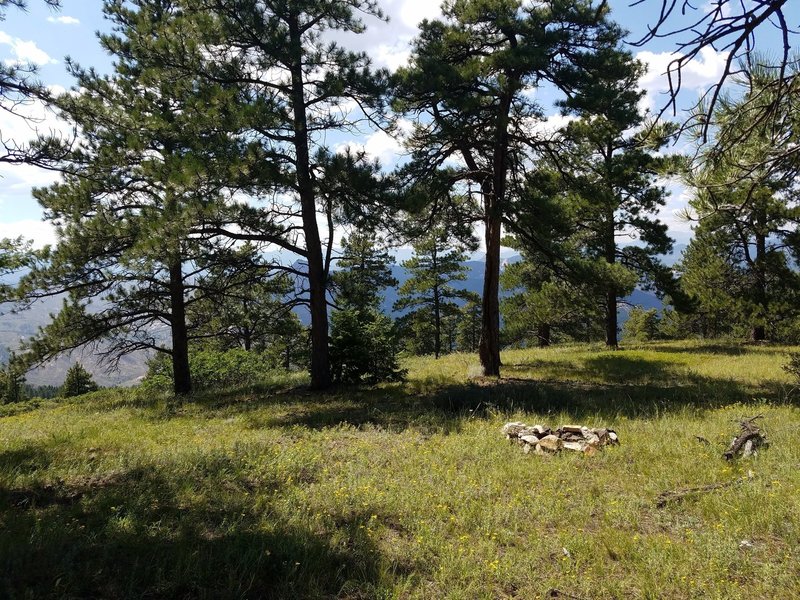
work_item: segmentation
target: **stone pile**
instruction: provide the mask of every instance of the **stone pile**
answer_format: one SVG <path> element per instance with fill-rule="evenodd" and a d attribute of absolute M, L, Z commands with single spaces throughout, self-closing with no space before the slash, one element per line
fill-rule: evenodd
<path fill-rule="evenodd" d="M 539 425 L 530 426 L 520 422 L 509 422 L 503 426 L 502 431 L 506 438 L 522 445 L 526 454 L 531 452 L 542 455 L 554 454 L 564 450 L 580 452 L 590 456 L 596 453 L 604 446 L 619 444 L 618 436 L 614 430 L 606 428 L 597 428 L 591 429 L 585 426 L 565 425 L 554 431 L 547 426 Z"/>

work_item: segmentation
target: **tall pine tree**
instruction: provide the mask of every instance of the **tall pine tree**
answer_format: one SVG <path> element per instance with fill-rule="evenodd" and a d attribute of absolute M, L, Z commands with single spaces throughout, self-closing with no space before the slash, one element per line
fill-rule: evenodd
<path fill-rule="evenodd" d="M 571 98 L 578 98 L 589 74 L 603 68 L 608 58 L 597 51 L 616 47 L 623 33 L 606 19 L 608 8 L 605 2 L 596 5 L 589 1 L 565 2 L 558 0 L 528 3 L 520 0 L 462 0 L 444 4 L 444 19 L 421 23 L 421 33 L 414 42 L 410 67 L 399 72 L 395 106 L 419 119 L 420 124 L 409 141 L 414 160 L 407 169 L 420 182 L 443 179 L 449 187 L 460 186 L 465 193 L 475 193 L 480 199 L 486 251 L 482 314 L 482 329 L 479 353 L 484 375 L 500 375 L 500 315 L 499 308 L 500 246 L 503 226 L 513 233 L 515 222 L 510 205 L 516 182 L 537 152 L 538 144 L 532 125 L 544 112 L 534 99 L 537 87 L 551 85 Z M 464 167 L 453 167 L 454 159 Z"/>
<path fill-rule="evenodd" d="M 267 0 L 184 0 L 194 13 L 208 16 L 203 28 L 208 62 L 203 68 L 206 79 L 220 81 L 238 90 L 241 109 L 250 119 L 248 137 L 259 141 L 260 164 L 255 168 L 249 191 L 264 201 L 250 212 L 250 217 L 239 223 L 241 235 L 229 229 L 219 233 L 272 243 L 299 256 L 307 285 L 308 302 L 311 318 L 311 387 L 322 390 L 331 384 L 328 338 L 328 280 L 332 261 L 334 227 L 372 202 L 378 188 L 374 182 L 376 166 L 359 153 L 333 154 L 325 141 L 334 132 L 348 131 L 375 117 L 380 107 L 384 75 L 372 73 L 369 57 L 364 52 L 351 52 L 334 39 L 342 34 L 364 32 L 363 15 L 383 18 L 374 0 L 347 0 L 286 2 Z M 229 49 L 224 54 L 214 51 L 221 46 Z"/>
<path fill-rule="evenodd" d="M 19 291 L 30 298 L 68 293 L 63 312 L 30 343 L 31 356 L 41 361 L 86 343 L 97 343 L 112 361 L 127 353 L 145 349 L 166 353 L 172 360 L 175 393 L 186 394 L 191 390 L 188 353 L 191 333 L 187 318 L 187 306 L 202 296 L 197 287 L 197 276 L 222 242 L 206 233 L 206 221 L 218 219 L 227 209 L 221 195 L 228 173 L 240 170 L 232 158 L 241 155 L 240 142 L 231 137 L 238 115 L 226 111 L 228 94 L 221 86 L 185 76 L 162 62 L 163 46 L 192 32 L 176 0 L 108 1 L 103 8 L 115 31 L 100 35 L 101 46 L 115 58 L 114 72 L 106 77 L 68 62 L 70 72 L 77 80 L 75 92 L 57 100 L 63 116 L 80 128 L 82 143 L 54 165 L 65 173 L 62 182 L 35 192 L 47 218 L 56 225 L 59 240 L 54 249 L 41 252 L 38 263 L 23 280 Z"/>

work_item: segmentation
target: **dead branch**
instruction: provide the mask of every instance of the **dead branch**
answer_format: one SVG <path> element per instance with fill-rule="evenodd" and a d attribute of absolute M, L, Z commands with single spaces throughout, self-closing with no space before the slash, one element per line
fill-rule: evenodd
<path fill-rule="evenodd" d="M 669 490 L 661 493 L 656 500 L 656 507 L 663 508 L 667 503 L 680 501 L 687 497 L 692 495 L 705 493 L 721 489 L 725 489 L 742 483 L 751 479 L 752 475 L 748 472 L 748 476 L 737 479 L 731 481 L 695 487 L 676 490 Z"/>

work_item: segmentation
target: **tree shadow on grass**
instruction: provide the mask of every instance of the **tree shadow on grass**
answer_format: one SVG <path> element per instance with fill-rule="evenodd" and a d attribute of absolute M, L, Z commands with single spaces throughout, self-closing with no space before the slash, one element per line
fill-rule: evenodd
<path fill-rule="evenodd" d="M 375 597 L 381 573 L 380 554 L 363 527 L 370 515 L 353 512 L 338 516 L 335 524 L 336 538 L 302 524 L 302 518 L 290 522 L 261 498 L 243 494 L 211 501 L 207 498 L 228 486 L 246 485 L 225 473 L 214 471 L 204 483 L 145 467 L 79 481 L 18 489 L 0 488 L 0 522 L 4 527 L 0 542 L 0 598 L 290 598 Z M 187 496 L 186 489 L 194 487 L 195 496 Z"/>
<path fill-rule="evenodd" d="M 786 353 L 785 347 L 778 346 L 774 346 L 764 343 L 730 341 L 732 342 L 723 342 L 705 343 L 697 345 L 676 345 L 662 346 L 657 344 L 644 346 L 640 349 L 661 353 L 682 354 L 712 354 L 732 356 L 739 356 L 752 353 L 754 348 L 758 350 L 758 353 L 764 354 L 785 355 Z M 637 350 L 641 348 L 633 346 L 630 350 Z"/>
<path fill-rule="evenodd" d="M 28 474 L 47 467 L 51 461 L 49 453 L 41 446 L 29 443 L 19 448 L 7 449 L 0 452 L 0 473 L 9 473 Z"/>
<path fill-rule="evenodd" d="M 359 428 L 401 431 L 411 428 L 424 434 L 440 432 L 451 433 L 459 431 L 465 420 L 499 413 L 530 412 L 543 414 L 563 413 L 577 421 L 592 417 L 612 420 L 619 416 L 648 418 L 674 411 L 689 409 L 698 412 L 762 398 L 768 401 L 796 403 L 796 397 L 789 397 L 786 384 L 776 381 L 749 384 L 733 380 L 708 377 L 690 372 L 684 365 L 614 351 L 584 358 L 567 356 L 562 360 L 536 360 L 504 365 L 501 379 L 475 379 L 460 384 L 438 379 L 419 380 L 373 387 L 363 386 L 339 387 L 322 394 L 300 387 L 253 387 L 201 392 L 185 403 L 168 403 L 161 408 L 142 409 L 154 420 L 167 419 L 188 414 L 208 418 L 239 418 L 251 429 L 300 427 L 318 429 L 346 424 Z"/>
<path fill-rule="evenodd" d="M 461 384 L 438 385 L 415 394 L 408 394 L 408 386 L 389 386 L 378 389 L 353 388 L 346 393 L 341 392 L 324 401 L 288 403 L 281 409 L 252 415 L 252 427 L 297 427 L 321 428 L 347 423 L 357 427 L 376 427 L 396 431 L 413 428 L 423 431 L 451 433 L 459 431 L 464 421 L 500 413 L 528 412 L 542 414 L 564 413 L 577 421 L 596 417 L 611 421 L 621 416 L 632 418 L 651 418 L 671 412 L 690 410 L 699 413 L 737 403 L 762 399 L 775 403 L 796 403 L 783 383 L 776 381 L 748 384 L 729 379 L 707 377 L 689 372 L 684 366 L 616 353 L 610 355 L 601 355 L 581 361 L 541 361 L 504 367 L 505 376 L 499 379 L 478 379 Z M 514 372 L 538 375 L 536 379 L 513 376 Z"/>

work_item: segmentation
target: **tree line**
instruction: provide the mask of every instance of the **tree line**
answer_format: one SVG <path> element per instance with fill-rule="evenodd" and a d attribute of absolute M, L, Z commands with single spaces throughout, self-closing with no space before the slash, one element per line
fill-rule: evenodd
<path fill-rule="evenodd" d="M 18 287 L 3 293 L 23 302 L 65 294 L 63 309 L 25 347 L 30 364 L 91 343 L 110 361 L 139 350 L 167 356 L 176 395 L 192 391 L 191 350 L 209 343 L 281 348 L 284 367 L 307 361 L 313 389 L 325 389 L 334 382 L 401 377 L 396 357 L 400 348 L 437 355 L 456 348 L 479 352 L 483 375 L 500 375 L 502 345 L 549 343 L 554 336 L 593 339 L 599 329 L 609 347 L 617 347 L 619 301 L 637 287 L 652 288 L 674 305 L 684 330 L 704 335 L 726 333 L 716 321 L 750 323 L 754 340 L 779 336 L 778 325 L 795 319 L 796 179 L 793 153 L 765 156 L 795 142 L 793 94 L 772 97 L 774 72 L 750 70 L 744 93 L 716 98 L 698 135 L 698 161 L 669 154 L 679 128 L 647 118 L 638 84 L 644 69 L 623 46 L 624 31 L 611 20 L 607 4 L 581 0 L 524 3 L 517 0 L 461 0 L 444 4 L 442 18 L 421 23 L 408 65 L 393 73 L 374 68 L 367 54 L 346 48 L 341 33 L 363 33 L 366 19 L 384 17 L 377 3 L 369 0 L 107 0 L 103 12 L 114 28 L 98 40 L 115 61 L 110 75 L 66 61 L 75 82 L 72 92 L 46 99 L 78 133 L 73 141 L 41 137 L 26 148 L 30 161 L 62 172 L 61 182 L 33 192 L 59 237 L 56 245 L 38 252 L 7 244 L 0 267 L 27 269 Z M 659 261 L 674 243 L 657 215 L 666 202 L 665 177 L 681 175 L 694 192 L 690 217 L 698 220 L 696 236 L 677 270 Z M 346 142 L 368 127 L 397 133 L 402 120 L 413 124 L 402 139 L 408 154 L 391 172 Z M 396 310 L 407 311 L 396 325 L 378 310 L 382 289 L 395 284 L 379 241 L 414 244 L 415 256 L 404 264 L 412 276 L 400 287 Z M 457 288 L 465 252 L 477 248 L 476 227 L 486 256 L 480 297 Z M 758 97 L 782 118 L 763 121 L 756 132 L 742 107 L 758 110 Z M 536 96 L 553 95 L 567 125 L 554 128 Z M 748 132 L 745 144 L 703 145 L 708 125 L 720 141 Z M 502 269 L 501 246 L 515 247 L 524 260 Z M 307 333 L 295 316 L 302 306 L 310 318 Z M 275 247 L 290 261 L 268 258 Z M 336 235 L 350 232 L 336 251 Z M 781 72 L 787 86 L 798 82 Z"/>

